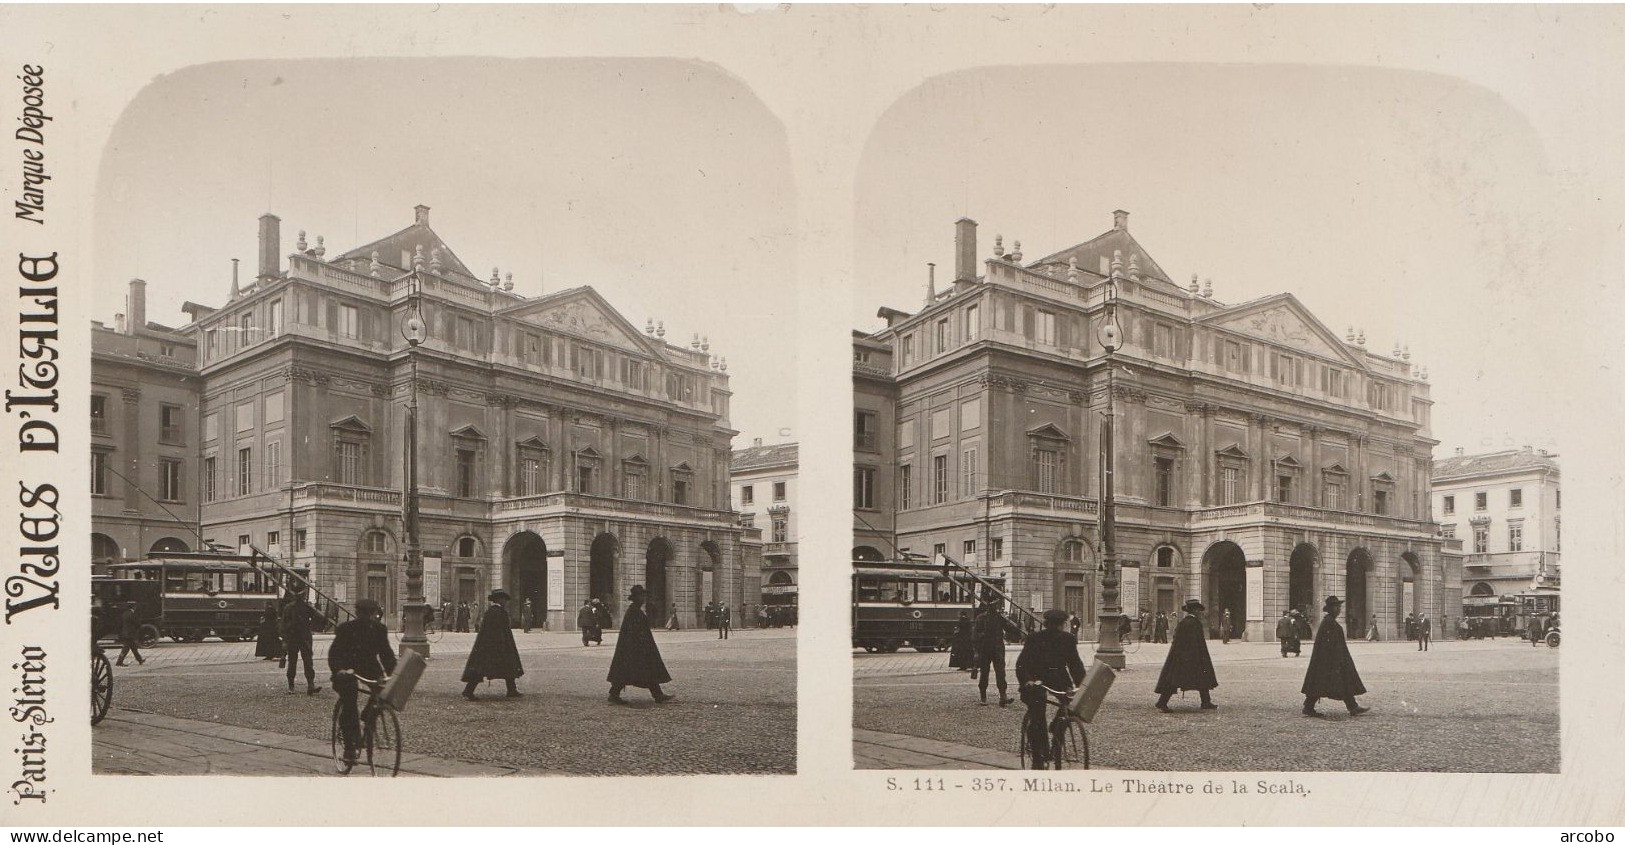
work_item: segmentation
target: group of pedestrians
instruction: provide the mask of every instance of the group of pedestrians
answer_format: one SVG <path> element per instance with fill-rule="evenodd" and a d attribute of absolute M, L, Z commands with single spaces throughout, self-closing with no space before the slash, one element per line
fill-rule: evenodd
<path fill-rule="evenodd" d="M 602 643 L 604 629 L 612 625 L 612 618 L 610 612 L 600 598 L 594 597 L 584 603 L 577 613 L 577 625 L 581 635 L 583 647 Z"/>

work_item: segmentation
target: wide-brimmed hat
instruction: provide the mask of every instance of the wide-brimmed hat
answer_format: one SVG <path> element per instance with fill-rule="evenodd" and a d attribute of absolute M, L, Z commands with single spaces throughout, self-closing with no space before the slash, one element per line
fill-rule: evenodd
<path fill-rule="evenodd" d="M 1293 609 L 1290 611 L 1290 615 L 1295 616 L 1302 616 L 1301 612 L 1297 609 Z"/>
<path fill-rule="evenodd" d="M 510 594 L 504 590 L 498 589 L 491 592 L 489 596 L 489 600 L 494 602 L 501 601 L 506 601 L 511 598 Z"/>
<path fill-rule="evenodd" d="M 641 584 L 636 584 L 631 587 L 629 595 L 629 599 L 635 600 L 647 594 L 647 589 Z"/>
<path fill-rule="evenodd" d="M 1334 606 L 1342 606 L 1344 603 L 1342 599 L 1334 595 L 1330 595 L 1325 598 L 1323 606 L 1324 609 L 1329 609 Z"/>
<path fill-rule="evenodd" d="M 1183 609 L 1188 611 L 1192 610 L 1199 611 L 1205 610 L 1205 607 L 1199 599 L 1195 598 L 1188 598 L 1183 605 Z"/>

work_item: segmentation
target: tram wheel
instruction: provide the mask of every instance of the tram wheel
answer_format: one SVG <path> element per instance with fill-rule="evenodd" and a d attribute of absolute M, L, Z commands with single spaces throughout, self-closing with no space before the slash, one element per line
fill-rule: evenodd
<path fill-rule="evenodd" d="M 161 638 L 161 634 L 159 630 L 155 625 L 148 623 L 140 626 L 138 644 L 143 648 L 151 648 L 156 646 Z"/>

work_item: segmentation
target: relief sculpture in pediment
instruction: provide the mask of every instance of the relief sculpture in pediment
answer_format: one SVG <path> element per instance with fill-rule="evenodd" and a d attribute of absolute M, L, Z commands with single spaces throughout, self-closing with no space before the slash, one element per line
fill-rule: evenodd
<path fill-rule="evenodd" d="M 1242 323 L 1247 333 L 1282 345 L 1331 357 L 1338 357 L 1339 353 L 1296 313 L 1290 308 L 1282 306 L 1260 311 L 1246 318 Z"/>

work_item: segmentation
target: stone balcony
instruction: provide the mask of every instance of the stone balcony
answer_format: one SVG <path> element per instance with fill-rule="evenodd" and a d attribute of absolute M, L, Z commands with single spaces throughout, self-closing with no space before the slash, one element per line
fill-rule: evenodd
<path fill-rule="evenodd" d="M 1429 539 L 1437 538 L 1436 525 L 1431 521 L 1270 501 L 1256 501 L 1239 504 L 1194 509 L 1190 512 L 1193 525 L 1207 526 L 1215 523 L 1234 522 L 1239 524 L 1274 523 L 1296 527 L 1331 529 L 1359 528 L 1395 533 L 1419 535 Z"/>
<path fill-rule="evenodd" d="M 733 511 L 563 491 L 520 497 L 454 497 L 435 490 L 424 490 L 419 493 L 420 511 L 426 515 L 450 515 L 478 518 L 503 519 L 567 515 L 581 515 L 617 518 L 645 518 L 660 521 L 710 525 L 719 528 L 737 528 L 736 516 Z M 320 482 L 295 485 L 292 492 L 295 504 L 309 503 L 347 505 L 363 509 L 397 512 L 402 508 L 401 491 L 396 489 Z"/>

